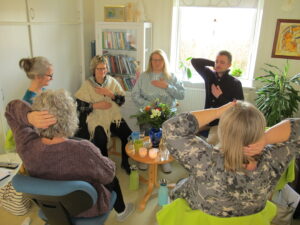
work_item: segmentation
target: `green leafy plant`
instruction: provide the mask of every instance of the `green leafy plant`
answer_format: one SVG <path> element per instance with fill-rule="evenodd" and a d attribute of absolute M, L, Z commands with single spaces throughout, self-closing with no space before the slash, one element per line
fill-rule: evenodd
<path fill-rule="evenodd" d="M 235 77 L 240 77 L 242 75 L 243 71 L 239 68 L 235 67 L 237 68 L 233 68 L 231 72 L 231 75 Z"/>
<path fill-rule="evenodd" d="M 143 108 L 141 108 L 138 114 L 132 115 L 129 117 L 133 118 L 137 118 L 137 120 L 138 124 L 142 125 L 143 124 L 149 124 L 154 128 L 161 128 L 163 122 L 175 115 L 175 111 L 174 113 L 167 104 L 161 103 L 160 103 L 158 98 L 154 102 L 147 106 Z"/>
<path fill-rule="evenodd" d="M 256 91 L 257 95 L 256 104 L 259 110 L 265 115 L 267 122 L 268 126 L 271 126 L 279 122 L 283 119 L 290 117 L 298 110 L 298 105 L 300 101 L 299 91 L 295 89 L 295 85 L 300 85 L 300 73 L 290 78 L 288 77 L 289 65 L 288 60 L 285 65 L 283 70 L 274 65 L 269 64 L 265 64 L 267 68 L 262 68 L 267 74 L 259 76 L 254 79 L 261 81 L 264 85 Z"/>
<path fill-rule="evenodd" d="M 182 69 L 187 76 L 189 80 L 192 77 L 192 73 L 190 68 L 191 64 L 191 61 L 192 57 L 189 57 L 179 62 L 179 68 Z"/>

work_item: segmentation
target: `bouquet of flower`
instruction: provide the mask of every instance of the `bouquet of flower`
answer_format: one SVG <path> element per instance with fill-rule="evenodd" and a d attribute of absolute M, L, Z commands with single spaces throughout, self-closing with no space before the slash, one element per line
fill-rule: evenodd
<path fill-rule="evenodd" d="M 131 118 L 136 117 L 137 119 L 138 124 L 149 124 L 154 128 L 161 128 L 164 121 L 168 120 L 170 118 L 175 115 L 175 112 L 171 110 L 169 106 L 167 104 L 161 103 L 160 103 L 158 98 L 154 102 L 147 106 L 143 108 L 141 108 L 139 113 L 131 116 Z"/>

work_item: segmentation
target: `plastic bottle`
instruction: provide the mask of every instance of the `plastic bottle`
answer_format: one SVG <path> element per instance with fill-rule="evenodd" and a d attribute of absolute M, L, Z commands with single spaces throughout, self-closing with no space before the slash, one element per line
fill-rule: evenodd
<path fill-rule="evenodd" d="M 160 187 L 158 193 L 158 205 L 161 206 L 165 205 L 169 203 L 168 200 L 169 202 L 168 190 L 167 183 L 166 179 L 161 179 L 160 182 Z"/>
<path fill-rule="evenodd" d="M 136 165 L 131 165 L 131 172 L 129 178 L 130 178 L 129 187 L 130 190 L 137 190 L 139 187 L 139 177 L 138 170 Z"/>

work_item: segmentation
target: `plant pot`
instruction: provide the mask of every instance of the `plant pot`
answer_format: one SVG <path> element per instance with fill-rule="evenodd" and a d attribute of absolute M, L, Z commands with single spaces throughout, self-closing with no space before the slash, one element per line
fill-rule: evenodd
<path fill-rule="evenodd" d="M 151 147 L 158 148 L 162 137 L 162 128 L 151 128 L 150 132 L 149 133 L 150 138 L 152 145 L 153 146 Z"/>

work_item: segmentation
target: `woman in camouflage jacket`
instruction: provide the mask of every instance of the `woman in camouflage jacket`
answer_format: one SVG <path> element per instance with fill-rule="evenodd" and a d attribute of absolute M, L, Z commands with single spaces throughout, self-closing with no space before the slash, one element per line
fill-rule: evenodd
<path fill-rule="evenodd" d="M 248 102 L 232 102 L 221 107 L 181 114 L 165 122 L 163 126 L 163 134 L 166 141 L 167 147 L 172 155 L 189 173 L 188 177 L 176 185 L 171 194 L 172 199 L 184 198 L 192 209 L 198 209 L 210 215 L 221 217 L 233 217 L 250 215 L 260 212 L 265 206 L 268 198 L 268 194 L 272 192 L 281 175 L 287 167 L 292 158 L 299 154 L 299 145 L 300 119 L 288 119 L 264 132 L 266 123 L 263 114 Z M 215 148 L 204 140 L 196 136 L 197 129 L 220 117 L 220 123 L 218 133 L 221 145 L 220 149 Z"/>

